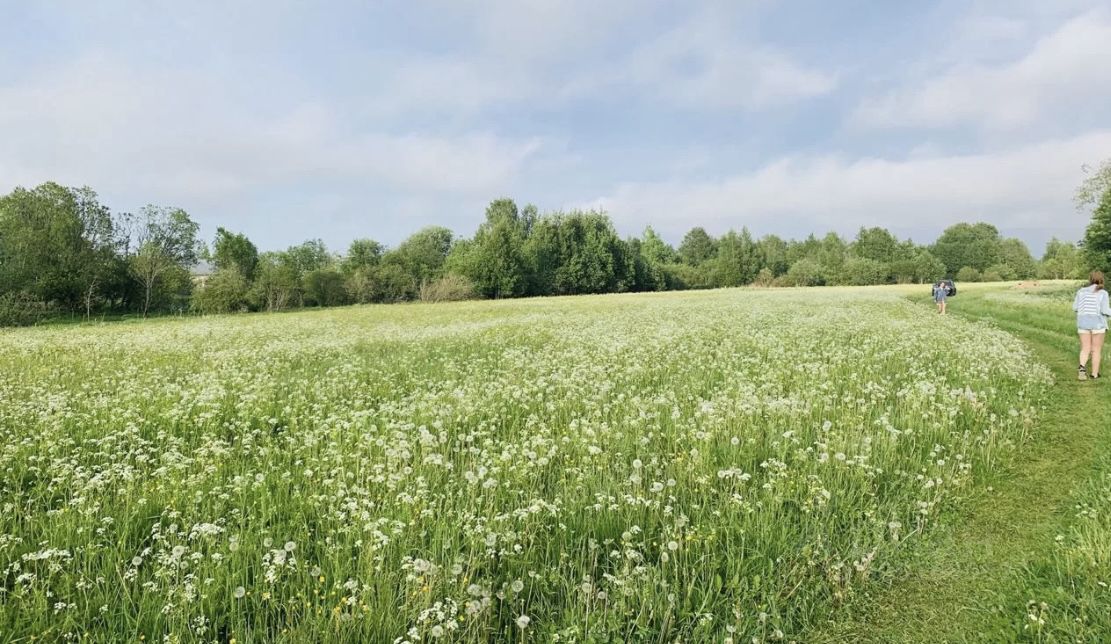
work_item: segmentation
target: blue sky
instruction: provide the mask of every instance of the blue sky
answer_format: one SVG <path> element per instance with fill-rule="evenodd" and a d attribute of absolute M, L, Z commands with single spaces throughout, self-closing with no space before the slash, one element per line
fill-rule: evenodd
<path fill-rule="evenodd" d="M 358 236 L 395 244 L 422 226 L 437 224 L 469 236 L 481 220 L 486 202 L 503 195 L 545 210 L 605 208 L 623 234 L 637 234 L 649 224 L 675 242 L 694 224 L 719 234 L 733 227 L 794 237 L 833 230 L 851 237 L 859 226 L 884 225 L 900 236 L 927 243 L 953 221 L 986 220 L 1027 241 L 1037 255 L 1051 235 L 1077 240 L 1089 218 L 1070 201 L 1087 165 L 1111 157 L 1111 7 L 1100 1 L 990 2 L 736 1 L 682 3 L 646 0 L 415 0 L 407 2 L 22 2 L 0 0 L 0 192 L 49 180 L 93 187 L 113 210 L 134 210 L 149 202 L 188 209 L 209 239 L 218 224 L 245 233 L 267 250 L 319 237 L 337 251 Z"/>

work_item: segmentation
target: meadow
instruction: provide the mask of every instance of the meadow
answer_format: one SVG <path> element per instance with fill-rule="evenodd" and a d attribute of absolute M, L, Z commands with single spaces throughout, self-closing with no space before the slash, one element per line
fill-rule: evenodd
<path fill-rule="evenodd" d="M 315 311 L 0 331 L 0 639 L 59 641 L 570 642 L 608 641 L 759 642 L 797 638 L 870 583 L 900 575 L 908 553 L 943 513 L 1001 469 L 1034 432 L 1052 375 L 1024 344 L 1002 329 L 953 316 L 939 317 L 897 289 L 824 288 L 666 293 L 426 305 L 364 306 Z M 1083 548 L 1081 528 L 1068 547 Z"/>

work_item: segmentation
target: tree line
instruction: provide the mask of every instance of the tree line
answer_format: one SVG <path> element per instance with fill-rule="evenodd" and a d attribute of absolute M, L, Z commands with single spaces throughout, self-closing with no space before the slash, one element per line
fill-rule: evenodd
<path fill-rule="evenodd" d="M 245 235 L 219 227 L 209 245 L 198 238 L 199 227 L 184 209 L 149 205 L 134 213 L 111 213 L 93 190 L 46 183 L 32 189 L 18 188 L 0 198 L 0 325 L 30 324 L 52 315 L 96 315 L 287 310 L 294 308 L 377 302 L 424 301 L 716 288 L 746 285 L 775 286 L 861 285 L 930 282 L 946 276 L 962 281 L 1080 277 L 1090 265 L 1105 266 L 1111 258 L 1111 192 L 1097 190 L 1092 204 L 1097 212 L 1084 244 L 1051 240 L 1038 261 L 1020 239 L 1005 238 L 989 223 L 959 223 L 948 228 L 930 245 L 901 240 L 882 227 L 861 228 L 851 240 L 834 233 L 797 240 L 771 235 L 755 238 L 747 228 L 714 237 L 701 227 L 693 227 L 674 248 L 649 227 L 638 237 L 620 238 L 607 214 L 591 211 L 540 213 L 534 205 L 519 208 L 511 198 L 490 202 L 483 221 L 471 237 L 459 237 L 445 227 L 425 227 L 391 249 L 372 239 L 355 239 L 343 254 L 331 252 L 319 238 L 278 251 L 261 252 Z M 212 265 L 210 274 L 196 275 L 198 265 Z"/>

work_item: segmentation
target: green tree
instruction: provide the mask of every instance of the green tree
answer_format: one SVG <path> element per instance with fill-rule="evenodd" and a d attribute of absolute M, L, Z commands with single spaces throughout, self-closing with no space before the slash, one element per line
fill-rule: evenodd
<path fill-rule="evenodd" d="M 692 266 L 699 266 L 714 257 L 716 253 L 716 244 L 713 238 L 701 227 L 695 227 L 685 235 L 678 249 L 678 254 L 683 262 Z"/>
<path fill-rule="evenodd" d="M 1078 208 L 1083 209 L 1098 207 L 1111 190 L 1111 159 L 1107 159 L 1101 163 L 1099 167 L 1088 172 L 1088 176 L 1079 187 L 1075 196 L 1075 201 Z"/>
<path fill-rule="evenodd" d="M 889 269 L 887 264 L 868 257 L 853 256 L 846 260 L 841 268 L 841 274 L 838 279 L 839 283 L 850 285 L 874 285 L 886 283 Z"/>
<path fill-rule="evenodd" d="M 900 245 L 897 239 L 887 230 L 879 227 L 867 228 L 861 227 L 850 247 L 851 253 L 858 257 L 873 260 L 882 264 L 889 264 L 899 257 Z"/>
<path fill-rule="evenodd" d="M 257 248 L 244 234 L 231 232 L 222 227 L 218 227 L 213 243 L 212 260 L 217 269 L 234 269 L 240 272 L 248 282 L 253 279 L 259 256 L 259 252 Z"/>
<path fill-rule="evenodd" d="M 381 261 L 388 264 L 396 264 L 412 277 L 413 281 L 418 284 L 438 279 L 443 273 L 443 268 L 453 241 L 453 234 L 449 229 L 437 226 L 425 228 L 410 236 L 395 249 L 385 254 Z"/>
<path fill-rule="evenodd" d="M 260 255 L 255 272 L 255 279 L 250 292 L 249 297 L 254 306 L 271 312 L 285 309 L 291 306 L 299 296 L 300 286 L 300 277 L 296 267 L 285 252 L 268 252 Z"/>
<path fill-rule="evenodd" d="M 199 227 L 183 209 L 148 205 L 141 210 L 138 218 L 133 221 L 132 237 L 136 251 L 129 259 L 130 272 L 143 290 L 142 312 L 145 317 L 157 296 L 165 297 L 174 294 L 187 294 L 189 289 L 188 269 L 197 263 L 199 246 L 197 235 Z M 181 276 L 182 272 L 187 278 L 183 281 Z"/>
<path fill-rule="evenodd" d="M 225 313 L 239 311 L 245 308 L 247 304 L 250 285 L 237 264 L 233 264 L 216 270 L 201 286 L 193 290 L 193 307 L 204 313 Z"/>
<path fill-rule="evenodd" d="M 537 220 L 525 245 L 525 253 L 529 266 L 531 288 L 529 292 L 537 295 L 615 292 L 632 289 L 635 283 L 636 260 L 630 247 L 618 237 L 608 216 L 595 212 L 574 212 L 545 215 Z"/>
<path fill-rule="evenodd" d="M 303 278 L 303 285 L 306 303 L 323 307 L 343 305 L 347 303 L 347 291 L 345 287 L 343 275 L 336 269 L 329 267 L 310 270 Z"/>
<path fill-rule="evenodd" d="M 1039 277 L 1050 279 L 1079 279 L 1083 277 L 1084 270 L 1083 266 L 1084 260 L 1080 251 L 1075 244 L 1059 240 L 1054 237 L 1048 243 L 1039 267 Z"/>
<path fill-rule="evenodd" d="M 373 295 L 374 301 L 387 302 L 400 302 L 414 299 L 417 295 L 419 285 L 414 282 L 412 276 L 400 266 L 395 264 L 384 264 L 373 272 Z"/>
<path fill-rule="evenodd" d="M 945 264 L 947 271 L 951 274 L 964 267 L 971 267 L 981 272 L 988 267 L 999 262 L 1001 257 L 1001 237 L 995 226 L 983 222 L 974 224 L 960 223 L 945 229 L 930 251 Z"/>
<path fill-rule="evenodd" d="M 747 228 L 742 228 L 741 234 L 731 230 L 716 241 L 717 252 L 715 257 L 707 263 L 710 282 L 716 286 L 730 287 L 750 284 L 762 267 L 759 250 Z"/>
<path fill-rule="evenodd" d="M 57 303 L 71 310 L 83 307 L 87 316 L 106 284 L 113 282 L 119 241 L 109 209 L 99 203 L 96 193 L 88 188 L 67 188 L 54 183 L 45 183 L 32 190 L 17 188 L 10 194 L 0 198 L 0 293 L 20 292 L 40 301 Z"/>
<path fill-rule="evenodd" d="M 786 274 L 791 264 L 789 256 L 789 245 L 786 241 L 775 235 L 767 235 L 759 240 L 758 247 L 762 259 L 761 263 L 771 272 L 773 277 L 777 277 Z"/>
<path fill-rule="evenodd" d="M 348 251 L 341 264 L 341 271 L 345 274 L 349 275 L 361 270 L 373 269 L 381 262 L 384 252 L 383 244 L 371 239 L 357 239 L 351 242 Z"/>
<path fill-rule="evenodd" d="M 966 266 L 959 269 L 956 274 L 956 280 L 962 282 L 979 282 L 983 280 L 982 272 L 974 267 L 970 266 Z"/>
<path fill-rule="evenodd" d="M 996 271 L 1004 280 L 1033 278 L 1037 272 L 1037 263 L 1025 243 L 1016 238 L 1008 238 L 1002 240 L 1000 244 L 999 260 Z"/>
<path fill-rule="evenodd" d="M 496 298 L 517 296 L 523 294 L 528 285 L 527 266 L 523 249 L 525 241 L 525 229 L 513 200 L 503 198 L 491 202 L 486 212 L 486 219 L 470 242 L 459 246 L 452 259 L 453 271 L 471 280 L 478 292 L 483 296 Z"/>
<path fill-rule="evenodd" d="M 1085 233 L 1083 245 L 1083 255 L 1089 266 L 1094 269 L 1106 272 L 1111 271 L 1111 189 L 1108 189 L 1103 195 L 1094 211 Z"/>
<path fill-rule="evenodd" d="M 898 283 L 930 283 L 942 279 L 946 274 L 945 265 L 926 249 L 920 249 L 912 255 L 894 262 L 890 266 L 889 270 Z"/>
<path fill-rule="evenodd" d="M 678 261 L 678 257 L 676 251 L 659 236 L 650 225 L 644 231 L 642 238 L 641 249 L 641 253 L 647 261 L 657 266 L 660 266 Z"/>
<path fill-rule="evenodd" d="M 832 232 L 826 234 L 821 240 L 816 254 L 812 256 L 818 263 L 821 268 L 822 284 L 832 284 L 837 282 L 842 274 L 844 265 L 849 257 L 849 245 L 837 234 Z"/>
<path fill-rule="evenodd" d="M 786 274 L 786 278 L 789 284 L 796 286 L 818 286 L 824 283 L 824 273 L 821 265 L 814 259 L 805 257 L 793 263 Z"/>

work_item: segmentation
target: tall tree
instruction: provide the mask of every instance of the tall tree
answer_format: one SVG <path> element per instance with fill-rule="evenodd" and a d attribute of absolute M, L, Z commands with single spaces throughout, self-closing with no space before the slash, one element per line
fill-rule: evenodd
<path fill-rule="evenodd" d="M 424 282 L 434 280 L 442 275 L 444 265 L 453 241 L 453 234 L 448 228 L 437 226 L 431 226 L 418 231 L 404 241 L 395 249 L 385 254 L 382 261 L 391 264 L 396 264 L 412 277 L 414 283 L 418 285 Z"/>
<path fill-rule="evenodd" d="M 357 239 L 351 242 L 348 251 L 341 264 L 341 270 L 346 274 L 352 274 L 357 271 L 371 269 L 378 265 L 382 258 L 384 251 L 383 245 L 373 239 Z"/>
<path fill-rule="evenodd" d="M 856 237 L 850 247 L 851 252 L 858 257 L 872 260 L 886 264 L 892 262 L 898 257 L 900 245 L 896 237 L 884 228 L 876 227 L 868 228 L 860 227 Z"/>
<path fill-rule="evenodd" d="M 295 298 L 299 297 L 301 276 L 287 252 L 268 252 L 260 255 L 255 274 L 255 279 L 249 296 L 256 308 L 274 312 L 293 306 Z"/>
<path fill-rule="evenodd" d="M 759 250 L 747 228 L 742 228 L 741 234 L 731 230 L 717 241 L 717 252 L 715 257 L 708 262 L 711 283 L 716 286 L 733 287 L 752 283 L 762 266 Z"/>
<path fill-rule="evenodd" d="M 130 272 L 143 289 L 142 313 L 146 317 L 157 288 L 166 286 L 172 282 L 180 286 L 180 272 L 185 272 L 197 262 L 199 246 L 197 238 L 198 226 L 185 211 L 179 208 L 170 208 L 148 205 L 141 210 L 138 218 L 134 220 L 131 239 L 135 246 L 135 253 L 129 257 Z"/>
<path fill-rule="evenodd" d="M 787 242 L 775 235 L 767 235 L 758 242 L 758 249 L 761 255 L 761 264 L 768 268 L 774 278 L 786 273 L 790 267 L 789 252 L 789 246 Z"/>
<path fill-rule="evenodd" d="M 999 265 L 1005 267 L 1008 275 L 1003 275 L 1004 279 L 1028 279 L 1034 277 L 1037 271 L 1037 264 L 1025 243 L 1017 238 L 1007 238 L 1000 241 L 999 252 Z"/>
<path fill-rule="evenodd" d="M 218 227 L 213 244 L 212 258 L 213 262 L 218 269 L 231 269 L 238 270 L 247 281 L 253 280 L 256 266 L 258 262 L 259 254 L 257 247 L 243 234 L 231 232 L 222 227 Z"/>
<path fill-rule="evenodd" d="M 694 227 L 683 238 L 678 249 L 678 253 L 683 262 L 692 266 L 698 266 L 711 259 L 717 251 L 715 240 L 701 227 Z"/>
<path fill-rule="evenodd" d="M 669 264 L 678 261 L 676 251 L 660 237 L 652 227 L 648 226 L 644 231 L 642 238 L 641 251 L 646 260 L 651 263 L 657 265 Z"/>
<path fill-rule="evenodd" d="M 976 224 L 962 223 L 956 224 L 944 230 L 930 251 L 945 264 L 948 274 L 953 275 L 964 267 L 970 267 L 980 272 L 999 262 L 1000 256 L 1001 237 L 997 228 L 990 224 L 981 222 Z"/>
<path fill-rule="evenodd" d="M 484 296 L 496 298 L 517 296 L 525 292 L 528 283 L 524 251 L 525 233 L 516 205 L 512 200 L 504 198 L 491 202 L 486 212 L 486 219 L 470 243 L 460 245 L 457 252 L 453 253 L 456 270 L 473 282 L 477 291 Z"/>
<path fill-rule="evenodd" d="M 1111 189 L 1107 189 L 1094 211 L 1085 233 L 1083 246 L 1085 259 L 1092 268 L 1106 272 L 1111 271 Z"/>
<path fill-rule="evenodd" d="M 1100 164 L 1098 168 L 1093 169 L 1085 168 L 1088 175 L 1079 187 L 1075 196 L 1076 205 L 1080 209 L 1097 208 L 1104 199 L 1107 193 L 1111 192 L 1111 159 L 1107 159 Z"/>
<path fill-rule="evenodd" d="M 98 288 L 108 279 L 116 249 L 115 229 L 108 209 L 99 203 L 95 192 L 87 188 L 74 189 L 46 182 L 32 190 L 17 188 L 10 194 L 0 198 L 0 292 L 22 292 L 40 301 L 57 303 L 73 310 L 83 303 L 90 308 Z"/>
<path fill-rule="evenodd" d="M 1045 252 L 1042 258 L 1039 273 L 1040 277 L 1051 279 L 1078 279 L 1082 277 L 1084 259 L 1080 251 L 1075 244 L 1058 240 L 1055 236 L 1047 244 Z"/>

